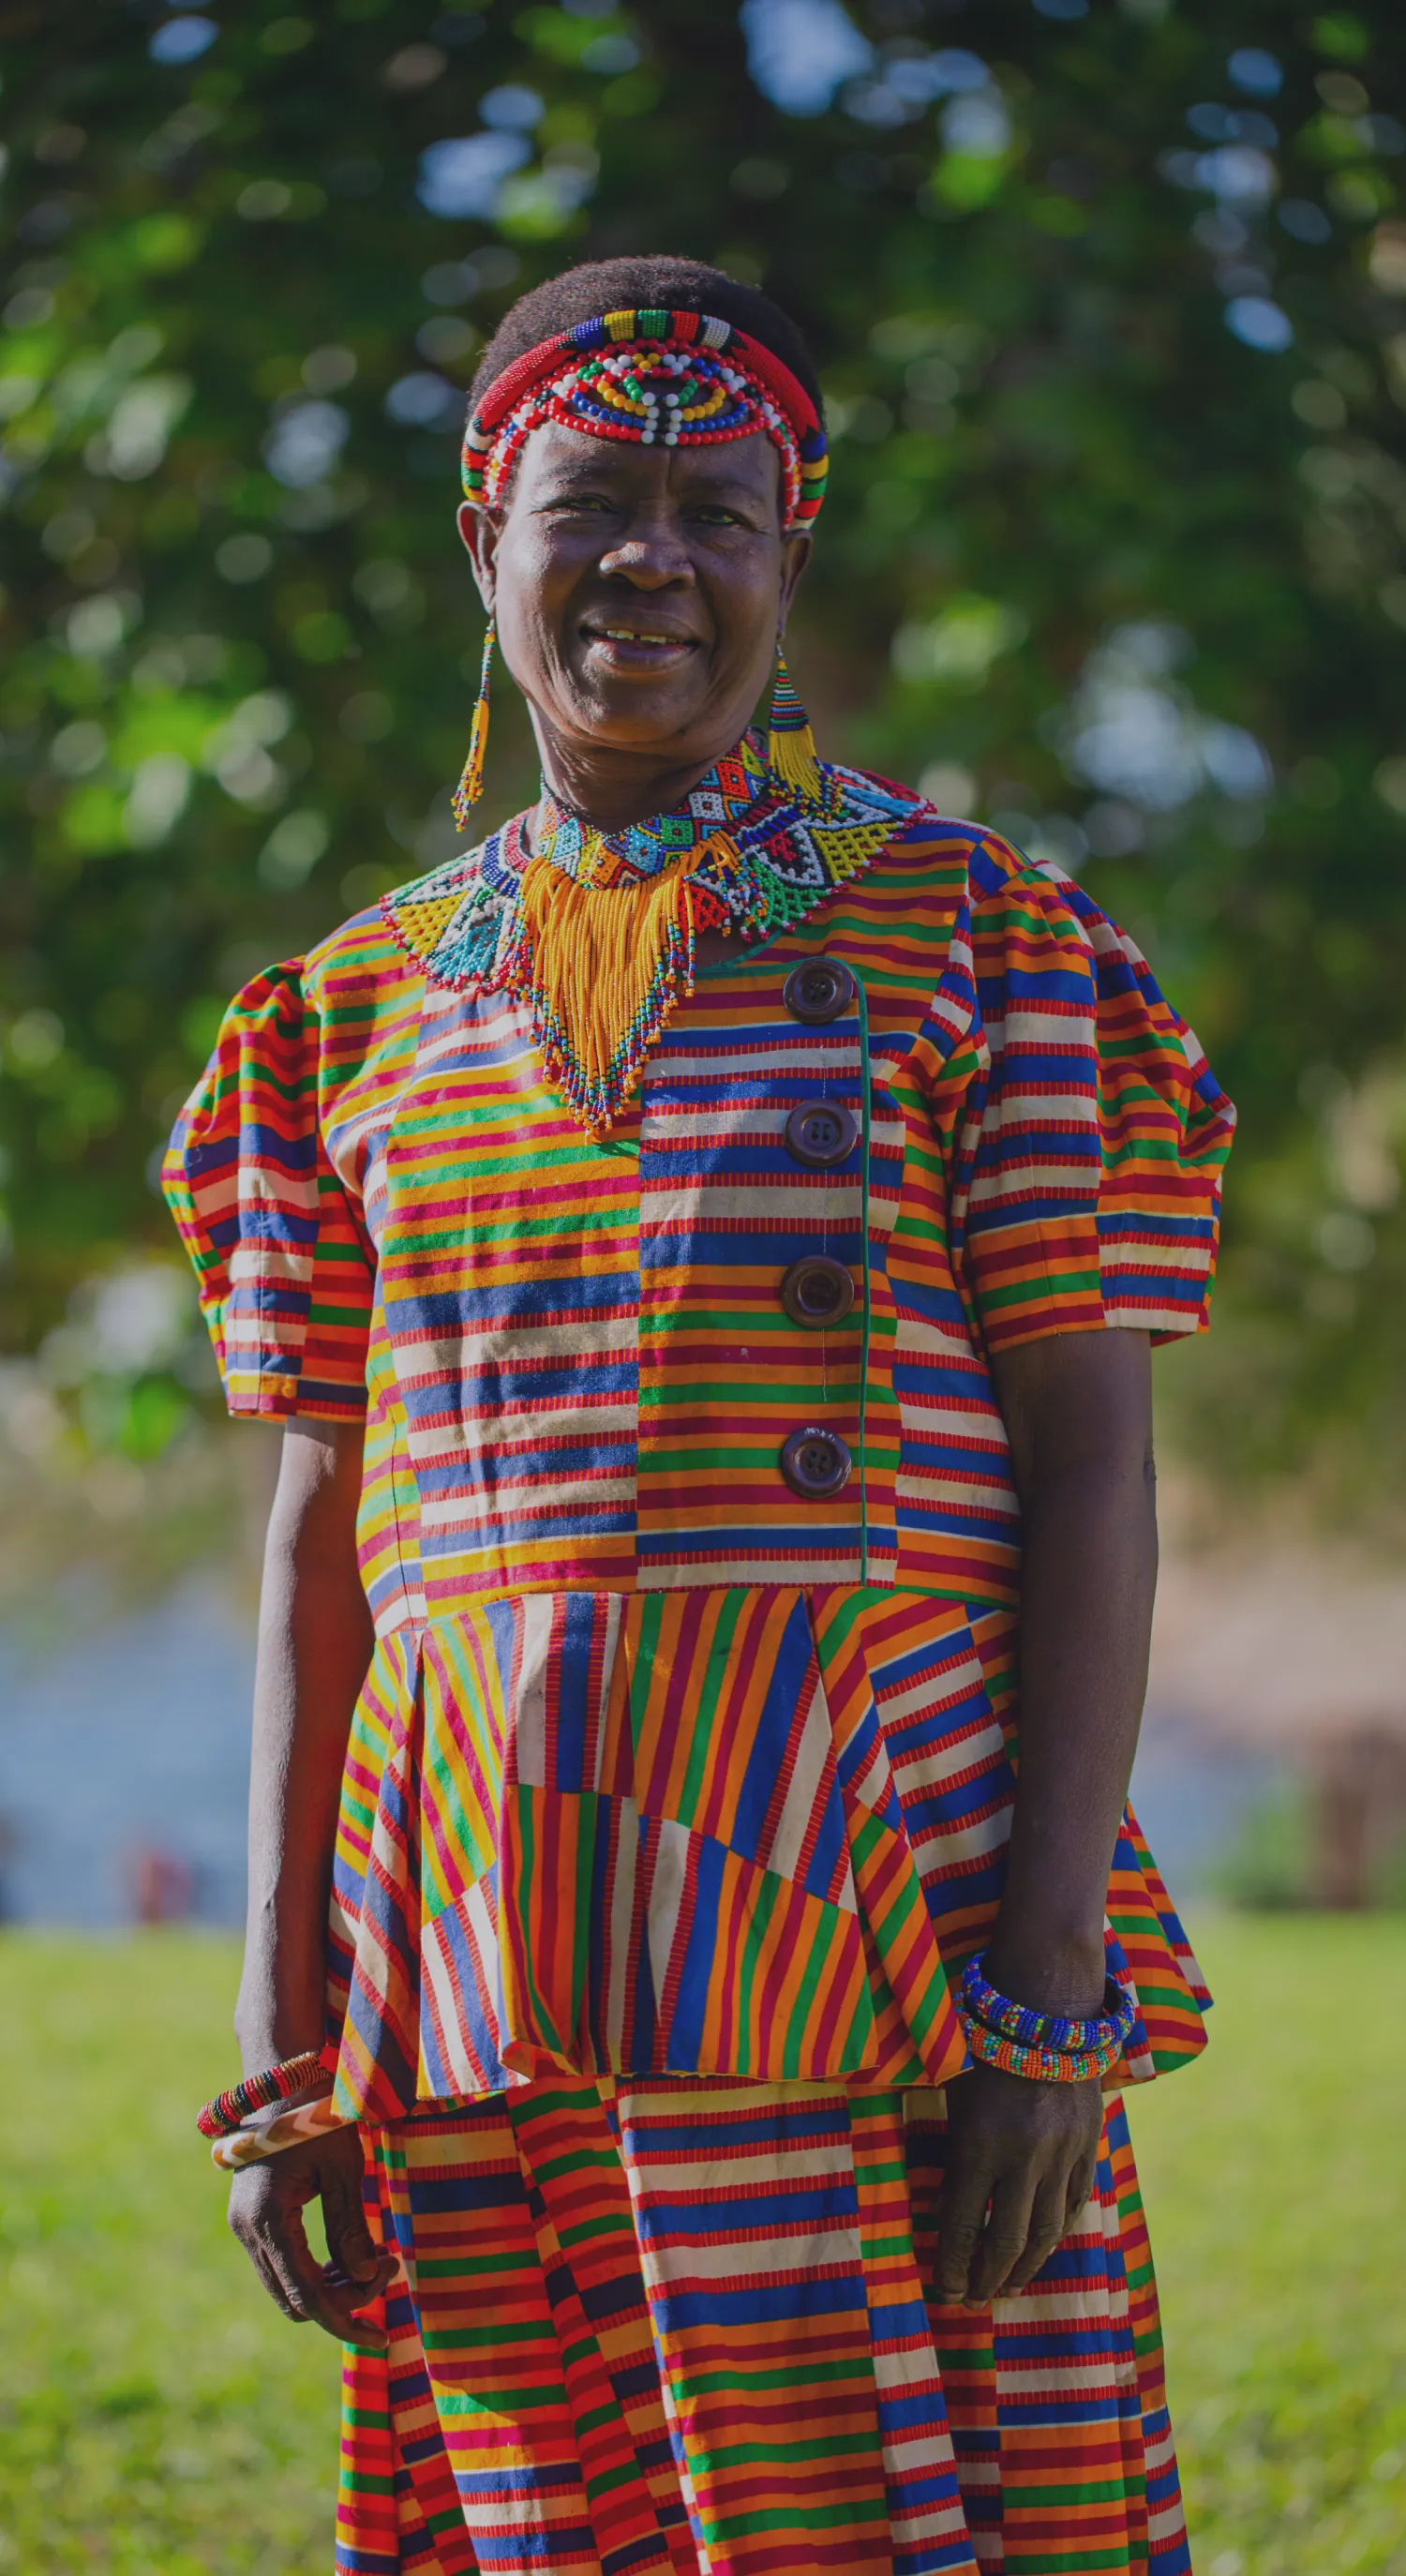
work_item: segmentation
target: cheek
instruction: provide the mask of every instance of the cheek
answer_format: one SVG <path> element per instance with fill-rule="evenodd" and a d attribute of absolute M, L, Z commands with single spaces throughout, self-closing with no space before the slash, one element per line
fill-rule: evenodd
<path fill-rule="evenodd" d="M 729 658 L 741 664 L 771 659 L 780 620 L 780 584 L 775 561 L 766 558 L 728 568 L 728 575 L 715 594 L 719 626 L 726 639 Z"/>
<path fill-rule="evenodd" d="M 509 665 L 519 658 L 532 670 L 551 658 L 561 607 L 571 584 L 555 557 L 529 534 L 516 543 L 505 543 L 499 554 L 497 594 L 498 632 Z"/>

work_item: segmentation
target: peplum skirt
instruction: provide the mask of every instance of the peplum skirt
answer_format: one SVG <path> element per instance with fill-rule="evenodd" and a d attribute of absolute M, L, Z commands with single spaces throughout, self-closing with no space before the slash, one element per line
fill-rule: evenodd
<path fill-rule="evenodd" d="M 425 2103 L 478 2098 L 558 2075 L 667 2075 L 939 2087 L 967 2062 L 947 1972 L 982 1946 L 999 1904 L 1015 1783 L 1013 1615 L 885 1588 L 770 1586 L 646 1593 L 527 1592 L 382 1638 L 353 1723 L 342 1797 L 330 1932 L 332 2030 L 340 2034 L 339 2103 L 347 2117 L 393 2122 Z M 1129 1813 L 1113 1860 L 1106 1933 L 1110 1969 L 1135 1989 L 1139 2014 L 1111 2087 L 1146 2079 L 1200 2050 L 1207 1992 L 1144 1840 Z"/>

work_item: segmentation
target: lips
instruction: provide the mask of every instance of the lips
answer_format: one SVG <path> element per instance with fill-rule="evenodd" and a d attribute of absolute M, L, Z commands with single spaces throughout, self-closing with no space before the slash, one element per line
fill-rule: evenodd
<path fill-rule="evenodd" d="M 618 663 L 654 666 L 684 657 L 699 647 L 699 637 L 643 618 L 600 618 L 584 622 L 579 630 L 587 647 Z"/>
<path fill-rule="evenodd" d="M 636 642 L 649 644 L 670 645 L 694 640 L 666 630 L 656 630 L 614 625 L 586 628 L 586 632 L 610 641 Z"/>

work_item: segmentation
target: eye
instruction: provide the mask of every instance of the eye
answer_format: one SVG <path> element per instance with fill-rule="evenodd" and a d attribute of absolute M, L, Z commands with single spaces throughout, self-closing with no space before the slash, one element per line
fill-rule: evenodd
<path fill-rule="evenodd" d="M 584 513 L 607 514 L 613 511 L 616 505 L 603 495 L 587 493 L 568 493 L 551 497 L 542 506 L 542 515 L 578 515 Z"/>
<path fill-rule="evenodd" d="M 746 513 L 719 503 L 700 503 L 691 508 L 689 516 L 707 526 L 737 528 L 749 531 L 754 531 L 754 522 Z"/>

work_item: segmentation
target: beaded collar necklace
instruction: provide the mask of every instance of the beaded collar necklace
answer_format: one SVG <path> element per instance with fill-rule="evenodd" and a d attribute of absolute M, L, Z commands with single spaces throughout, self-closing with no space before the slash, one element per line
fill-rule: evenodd
<path fill-rule="evenodd" d="M 919 800 L 911 793 L 834 763 L 814 763 L 812 788 L 800 788 L 767 763 L 759 736 L 751 733 L 710 768 L 679 806 L 611 835 L 544 791 L 534 817 L 520 814 L 477 847 L 381 899 L 383 916 L 397 942 L 437 985 L 506 992 L 527 1002 L 547 1073 L 588 1133 L 607 1135 L 635 1088 L 642 1065 L 680 999 L 693 991 L 695 935 L 706 927 L 730 931 L 751 946 L 796 923 L 872 862 Z"/>

